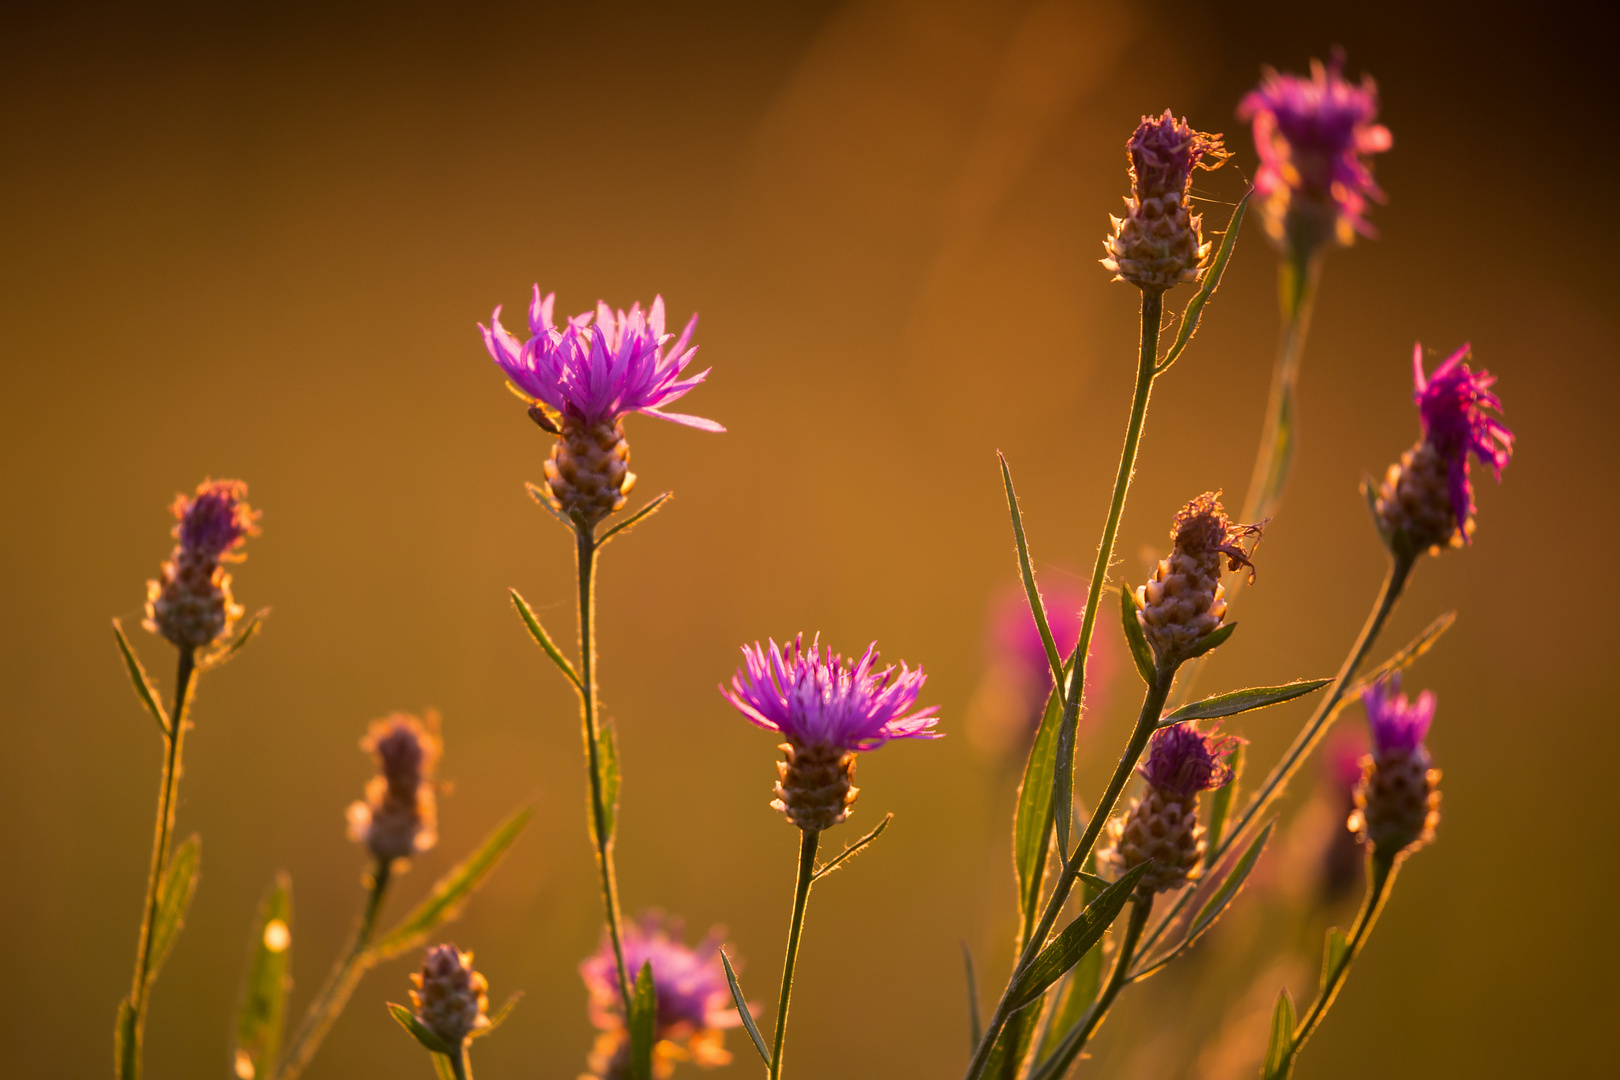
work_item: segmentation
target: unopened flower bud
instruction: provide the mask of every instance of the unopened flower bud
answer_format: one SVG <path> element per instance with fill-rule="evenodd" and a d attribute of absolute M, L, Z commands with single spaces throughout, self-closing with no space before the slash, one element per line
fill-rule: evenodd
<path fill-rule="evenodd" d="M 803 831 L 821 831 L 847 820 L 860 789 L 852 785 L 856 764 L 855 753 L 823 744 L 811 747 L 796 747 L 790 741 L 779 745 L 785 759 L 777 763 L 779 779 L 774 789 L 775 797 L 770 806 L 785 815 Z"/>
<path fill-rule="evenodd" d="M 1184 120 L 1176 121 L 1168 108 L 1160 118 L 1144 117 L 1127 144 L 1133 195 L 1125 199 L 1127 212 L 1124 218 L 1110 216 L 1114 231 L 1105 240 L 1105 268 L 1149 294 L 1160 294 L 1179 282 L 1196 282 L 1210 263 L 1212 246 L 1202 239 L 1201 216 L 1190 212 L 1189 191 L 1193 168 L 1215 169 L 1230 155 L 1223 147 L 1221 135 L 1195 131 Z"/>
<path fill-rule="evenodd" d="M 587 530 L 624 506 L 637 477 L 628 468 L 630 450 L 621 420 L 606 420 L 586 427 L 564 414 L 561 425 L 561 435 L 553 444 L 550 458 L 543 465 L 546 481 L 546 492 L 554 508 L 565 516 L 582 523 Z"/>
<path fill-rule="evenodd" d="M 179 542 L 162 567 L 160 580 L 149 581 L 144 628 L 161 635 L 179 648 L 201 649 L 228 634 L 244 610 L 232 600 L 230 576 L 220 564 L 243 559 L 240 550 L 247 536 L 258 534 L 257 514 L 245 501 L 247 485 L 239 480 L 203 481 L 192 498 L 178 494 L 171 510 L 179 521 L 172 532 Z"/>
<path fill-rule="evenodd" d="M 410 975 L 414 988 L 410 994 L 417 1021 L 453 1049 L 460 1048 L 471 1035 L 491 1024 L 486 1012 L 488 1005 L 486 978 L 472 969 L 473 956 L 470 952 L 464 953 L 451 944 L 442 944 L 428 948 L 420 973 Z"/>
<path fill-rule="evenodd" d="M 1232 571 L 1247 567 L 1253 577 L 1252 553 L 1241 545 L 1244 538 L 1258 538 L 1264 526 L 1231 524 L 1215 493 L 1205 493 L 1192 500 L 1175 517 L 1171 532 L 1173 546 L 1171 554 L 1160 561 L 1152 577 L 1135 591 L 1138 620 L 1161 671 L 1172 670 L 1187 658 L 1199 641 L 1222 626 L 1226 610 L 1225 589 L 1219 582 L 1223 567 Z"/>
<path fill-rule="evenodd" d="M 1432 840 L 1439 820 L 1439 770 L 1433 768 L 1424 742 L 1436 705 L 1433 692 L 1425 691 L 1413 702 L 1400 692 L 1400 677 L 1398 671 L 1365 690 L 1362 696 L 1372 736 L 1372 752 L 1362 759 L 1362 779 L 1355 792 L 1355 809 L 1347 824 L 1364 844 L 1385 852 L 1414 851 Z"/>
<path fill-rule="evenodd" d="M 407 714 L 396 714 L 373 723 L 360 746 L 375 756 L 379 772 L 367 784 L 365 800 L 351 804 L 348 813 L 350 839 L 366 844 L 376 858 L 386 864 L 430 849 L 436 841 L 436 804 L 433 774 L 441 749 L 441 741 L 435 733 L 436 718 L 430 714 L 427 725 Z"/>

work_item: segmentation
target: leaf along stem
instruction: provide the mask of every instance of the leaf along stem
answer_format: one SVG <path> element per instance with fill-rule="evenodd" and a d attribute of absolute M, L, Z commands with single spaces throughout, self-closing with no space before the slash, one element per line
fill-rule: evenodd
<path fill-rule="evenodd" d="M 1065 1035 L 1052 1055 L 1038 1065 L 1031 1075 L 1031 1080 L 1053 1080 L 1064 1075 L 1083 1050 L 1090 1037 L 1101 1024 L 1117 995 L 1130 982 L 1129 971 L 1138 944 L 1151 913 L 1154 898 L 1150 896 L 1145 899 L 1133 898 L 1128 924 L 1109 979 L 1102 992 L 1073 1030 Z"/>
<path fill-rule="evenodd" d="M 802 834 L 797 879 L 786 955 L 771 1054 L 768 1069 L 769 1080 L 778 1080 L 780 1075 L 791 991 L 808 895 L 815 876 L 815 860 L 820 832 L 813 830 L 803 830 Z"/>

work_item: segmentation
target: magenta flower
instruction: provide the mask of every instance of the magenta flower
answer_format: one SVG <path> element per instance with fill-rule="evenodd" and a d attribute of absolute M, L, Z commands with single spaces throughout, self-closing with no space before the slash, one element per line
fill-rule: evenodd
<path fill-rule="evenodd" d="M 1384 195 L 1375 182 L 1364 156 L 1389 150 L 1393 137 L 1385 126 L 1375 123 L 1379 103 L 1375 81 L 1364 75 L 1358 87 L 1342 77 L 1344 55 L 1336 51 L 1327 66 L 1313 59 L 1310 79 L 1266 69 L 1260 85 L 1242 98 L 1237 111 L 1239 119 L 1252 121 L 1254 141 L 1261 160 L 1255 185 L 1266 214 L 1268 231 L 1279 243 L 1288 238 L 1290 219 L 1298 214 L 1325 213 L 1330 217 L 1328 234 L 1348 244 L 1356 233 L 1371 237 L 1375 232 L 1364 216 L 1369 199 L 1383 201 Z"/>
<path fill-rule="evenodd" d="M 1022 587 L 1012 586 L 992 599 L 987 646 L 994 689 L 1011 700 L 1006 719 L 1027 722 L 1030 732 L 1038 725 L 1053 684 L 1050 664 L 1036 623 Z M 1066 660 L 1078 641 L 1086 598 L 1085 590 L 1060 587 L 1046 591 L 1043 597 L 1050 630 L 1061 657 Z M 1088 715 L 1106 708 L 1108 686 L 1115 660 L 1115 644 L 1106 634 L 1094 635 L 1086 663 L 1085 703 Z"/>
<path fill-rule="evenodd" d="M 1362 699 L 1367 715 L 1375 756 L 1381 759 L 1395 755 L 1410 755 L 1422 746 L 1432 720 L 1436 704 L 1435 695 L 1430 691 L 1423 691 L 1414 702 L 1401 692 L 1401 673 L 1395 672 L 1363 691 Z"/>
<path fill-rule="evenodd" d="M 241 561 L 238 551 L 247 536 L 258 535 L 257 514 L 246 503 L 247 484 L 237 480 L 205 481 L 198 487 L 195 497 L 177 496 L 172 510 L 179 520 L 174 531 L 183 553 L 193 557 L 217 561 Z"/>
<path fill-rule="evenodd" d="M 518 389 L 583 427 L 615 422 L 628 413 L 638 412 L 708 431 L 724 431 L 720 424 L 701 417 L 662 411 L 662 407 L 684 396 L 705 379 L 708 369 L 688 378 L 681 378 L 698 350 L 688 346 L 698 320 L 695 313 L 679 337 L 665 333 L 665 310 L 661 296 L 656 297 L 647 313 L 634 303 L 628 313 L 599 303 L 597 310 L 570 318 L 561 331 L 553 323 L 554 293 L 542 297 L 536 284 L 528 316 L 532 337 L 522 344 L 499 323 L 500 307 L 495 308 L 490 329 L 479 325 L 488 352 Z"/>
<path fill-rule="evenodd" d="M 1227 758 L 1245 741 L 1239 737 L 1218 732 L 1218 722 L 1205 733 L 1189 722 L 1155 732 L 1146 761 L 1137 770 L 1152 787 L 1179 800 L 1186 800 L 1201 791 L 1219 788 L 1230 782 L 1234 774 Z"/>
<path fill-rule="evenodd" d="M 789 741 L 803 747 L 828 747 L 847 752 L 873 750 L 894 738 L 936 738 L 937 706 L 912 711 L 926 678 L 923 670 L 889 666 L 875 671 L 878 658 L 875 641 L 852 667 L 829 648 L 822 652 L 816 639 L 806 651 L 800 634 L 784 650 L 772 640 L 768 646 L 742 646 L 746 665 L 733 676 L 730 690 L 721 685 L 721 694 L 758 727 L 784 735 Z"/>
<path fill-rule="evenodd" d="M 1425 438 L 1446 464 L 1451 505 L 1465 542 L 1471 540 L 1466 523 L 1475 510 L 1470 475 L 1470 453 L 1492 468 L 1497 481 L 1511 457 L 1514 434 L 1485 410 L 1501 411 L 1501 401 L 1490 389 L 1496 378 L 1487 372 L 1472 373 L 1466 362 L 1472 355 L 1466 342 L 1429 376 L 1424 375 L 1421 344 L 1415 345 L 1413 357 L 1415 399 L 1418 404 Z"/>

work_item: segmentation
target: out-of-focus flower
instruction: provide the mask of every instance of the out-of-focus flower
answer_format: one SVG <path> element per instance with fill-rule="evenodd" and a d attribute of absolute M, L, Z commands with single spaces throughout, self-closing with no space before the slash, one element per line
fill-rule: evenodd
<path fill-rule="evenodd" d="M 1421 343 L 1413 348 L 1414 392 L 1424 433 L 1418 443 L 1404 453 L 1400 462 L 1390 466 L 1378 492 L 1376 505 L 1381 527 L 1387 536 L 1403 535 L 1415 551 L 1469 543 L 1475 528 L 1470 454 L 1491 468 L 1497 481 L 1511 457 L 1514 435 L 1490 411 L 1501 412 L 1501 400 L 1490 390 L 1496 379 L 1486 371 L 1472 372 L 1466 362 L 1472 355 L 1466 343 L 1428 376 L 1424 375 Z"/>
<path fill-rule="evenodd" d="M 202 648 L 227 635 L 244 610 L 233 601 L 230 576 L 220 564 L 242 561 L 241 549 L 247 536 L 258 535 L 258 515 L 246 502 L 247 484 L 234 480 L 205 480 L 191 497 L 177 495 L 172 510 L 178 521 L 172 532 L 178 542 L 169 560 L 163 564 L 160 579 L 148 582 L 144 628 L 161 635 L 179 648 Z"/>
<path fill-rule="evenodd" d="M 427 725 L 410 715 L 398 713 L 372 723 L 360 747 L 375 756 L 379 772 L 368 781 L 365 800 L 352 803 L 348 811 L 349 837 L 366 845 L 380 862 L 387 863 L 428 850 L 436 841 L 436 804 L 433 774 L 443 744 L 435 732 L 437 719 L 430 714 Z"/>
<path fill-rule="evenodd" d="M 1243 739 L 1218 732 L 1218 723 L 1201 732 L 1194 724 L 1179 724 L 1154 733 L 1146 761 L 1137 770 L 1146 782 L 1143 794 L 1132 802 L 1127 812 L 1108 821 L 1109 845 L 1098 852 L 1098 866 L 1115 878 L 1147 862 L 1153 864 L 1138 884 L 1137 895 L 1145 898 L 1159 892 L 1177 888 L 1200 876 L 1200 862 L 1206 847 L 1204 831 L 1197 818 L 1198 794 L 1230 784 L 1234 773 L 1227 760 Z"/>
<path fill-rule="evenodd" d="M 1364 216 L 1369 199 L 1383 201 L 1384 195 L 1375 183 L 1365 156 L 1389 150 L 1393 140 L 1387 127 L 1376 123 L 1378 97 L 1375 82 L 1365 74 L 1358 86 L 1343 78 L 1344 55 L 1336 51 L 1326 66 L 1313 59 L 1310 79 L 1265 69 L 1260 85 L 1240 100 L 1238 118 L 1252 122 L 1254 139 L 1261 161 L 1255 184 L 1268 234 L 1281 249 L 1305 255 L 1327 240 L 1348 246 L 1357 234 L 1371 237 L 1374 231 Z"/>
<path fill-rule="evenodd" d="M 1372 741 L 1372 752 L 1362 759 L 1362 779 L 1355 793 L 1356 810 L 1350 820 L 1350 827 L 1365 844 L 1386 851 L 1415 850 L 1432 840 L 1439 818 L 1439 771 L 1430 767 L 1432 763 L 1424 742 L 1437 704 L 1433 693 L 1425 690 L 1414 702 L 1401 692 L 1400 673 L 1394 672 L 1362 693 Z"/>
<path fill-rule="evenodd" d="M 473 955 L 469 952 L 463 953 L 452 944 L 440 944 L 427 949 L 421 971 L 410 976 L 414 987 L 410 995 L 417 1019 L 424 1027 L 452 1048 L 460 1048 L 472 1035 L 491 1024 L 486 1012 L 488 1004 L 486 978 L 472 968 Z"/>
<path fill-rule="evenodd" d="M 1241 525 L 1230 522 L 1215 493 L 1204 493 L 1191 501 L 1176 514 L 1171 531 L 1173 546 L 1171 555 L 1160 561 L 1150 581 L 1137 588 L 1135 596 L 1139 622 L 1161 670 L 1171 670 L 1185 660 L 1199 641 L 1222 626 L 1226 610 L 1225 591 L 1220 581 L 1223 564 L 1232 572 L 1247 567 L 1253 577 L 1252 548 L 1246 551 L 1241 541 L 1253 537 L 1257 541 L 1264 525 Z"/>
<path fill-rule="evenodd" d="M 627 312 L 599 303 L 597 310 L 570 318 L 562 330 L 553 323 L 554 294 L 541 295 L 536 284 L 529 312 L 531 339 L 521 343 L 499 323 L 500 307 L 496 307 L 489 328 L 479 325 L 487 350 L 521 394 L 531 401 L 530 416 L 559 438 L 546 465 L 547 490 L 555 508 L 589 527 L 621 507 L 636 478 L 628 469 L 629 449 L 622 426 L 623 417 L 637 412 L 707 431 L 724 431 L 720 424 L 701 417 L 664 411 L 663 407 L 684 396 L 705 379 L 708 369 L 686 378 L 685 373 L 697 350 L 689 344 L 698 319 L 695 314 L 679 337 L 666 333 L 663 298 L 657 297 L 645 313 L 637 303 Z"/>
<path fill-rule="evenodd" d="M 1215 169 L 1229 157 L 1220 135 L 1198 132 L 1167 110 L 1159 117 L 1144 117 L 1127 143 L 1133 194 L 1125 199 L 1127 212 L 1124 218 L 1109 216 L 1114 230 L 1105 240 L 1104 267 L 1115 274 L 1115 280 L 1128 281 L 1149 294 L 1159 294 L 1181 282 L 1196 282 L 1210 262 L 1211 246 L 1202 239 L 1201 216 L 1191 213 L 1188 195 L 1193 168 Z"/>
<path fill-rule="evenodd" d="M 654 1072 L 660 1078 L 669 1076 L 676 1061 L 689 1060 L 705 1068 L 728 1064 L 732 1057 L 724 1047 L 724 1030 L 741 1024 L 719 956 L 725 930 L 716 926 L 695 946 L 684 945 L 681 921 L 651 910 L 625 929 L 623 945 L 627 970 L 633 980 L 644 964 L 650 964 L 656 993 Z M 629 1044 L 618 986 L 616 961 L 611 942 L 605 937 L 599 950 L 579 966 L 587 990 L 590 1021 L 601 1031 L 589 1058 L 590 1076 L 599 1080 L 625 1080 L 629 1075 Z"/>
<path fill-rule="evenodd" d="M 875 641 L 853 665 L 814 639 L 807 650 L 800 634 L 785 649 L 774 643 L 742 647 L 745 664 L 720 693 L 754 725 L 786 737 L 773 806 L 804 830 L 818 831 L 844 821 L 859 791 L 852 786 L 856 752 L 871 751 L 896 738 L 937 738 L 937 706 L 914 709 L 926 677 L 921 669 L 879 667 Z"/>

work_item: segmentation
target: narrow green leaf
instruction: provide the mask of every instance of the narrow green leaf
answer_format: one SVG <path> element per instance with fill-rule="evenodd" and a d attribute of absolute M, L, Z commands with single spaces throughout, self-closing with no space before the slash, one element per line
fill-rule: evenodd
<path fill-rule="evenodd" d="M 1020 786 L 1015 813 L 1013 849 L 1022 925 L 1031 925 L 1039 900 L 1046 867 L 1052 824 L 1056 747 L 1062 713 L 1062 697 L 1059 687 L 1054 687 L 1048 698 L 1042 721 L 1031 747 Z"/>
<path fill-rule="evenodd" d="M 1443 614 L 1432 622 L 1411 642 L 1378 667 L 1357 681 L 1345 695 L 1346 700 L 1354 699 L 1367 687 L 1394 672 L 1404 670 L 1429 651 L 1439 639 L 1456 621 L 1456 611 L 1450 611 Z"/>
<path fill-rule="evenodd" d="M 1261 1080 L 1284 1080 L 1292 1073 L 1293 1039 L 1293 1030 L 1295 1022 L 1295 1009 L 1292 997 L 1286 988 L 1279 993 L 1271 1020 L 1269 1038 L 1261 1072 Z"/>
<path fill-rule="evenodd" d="M 969 1047 L 970 1053 L 977 1048 L 982 1039 L 982 1027 L 980 1015 L 978 989 L 971 952 L 964 940 L 960 945 L 964 963 L 967 994 L 968 1016 L 970 1038 Z"/>
<path fill-rule="evenodd" d="M 1345 933 L 1338 927 L 1333 927 L 1328 930 L 1325 938 L 1323 962 L 1319 992 L 1325 994 L 1347 959 L 1349 948 Z"/>
<path fill-rule="evenodd" d="M 1122 587 L 1120 591 L 1122 610 L 1122 628 L 1138 673 L 1147 686 L 1155 685 L 1157 676 L 1154 658 L 1139 621 L 1133 595 L 1128 587 Z"/>
<path fill-rule="evenodd" d="M 1232 779 L 1214 792 L 1210 800 L 1204 862 L 1206 872 L 1213 867 L 1223 837 L 1225 825 L 1240 785 L 1244 762 L 1245 746 L 1240 743 L 1228 757 L 1228 764 L 1232 771 Z"/>
<path fill-rule="evenodd" d="M 597 541 L 598 549 L 613 537 L 629 529 L 659 511 L 673 496 L 673 492 L 665 492 L 655 497 L 648 504 L 608 530 Z"/>
<path fill-rule="evenodd" d="M 442 1054 L 434 1053 L 429 1055 L 434 1067 L 436 1080 L 459 1080 L 455 1072 L 455 1067 L 450 1057 Z"/>
<path fill-rule="evenodd" d="M 1203 309 L 1217 289 L 1233 251 L 1240 228 L 1253 192 L 1252 187 L 1237 204 L 1213 262 L 1205 274 L 1201 288 L 1184 310 L 1179 331 L 1164 359 L 1155 366 L 1154 374 L 1161 374 L 1171 367 L 1188 345 L 1196 329 Z"/>
<path fill-rule="evenodd" d="M 385 1005 L 393 1018 L 424 1048 L 437 1055 L 443 1055 L 447 1058 L 457 1051 L 423 1025 L 407 1006 L 390 1002 Z"/>
<path fill-rule="evenodd" d="M 1046 654 L 1055 685 L 1062 686 L 1064 664 L 1051 630 L 1042 599 L 1034 579 L 1024 528 L 1008 465 L 1004 455 L 997 451 L 1004 481 L 1004 485 L 1013 527 L 1022 584 Z"/>
<path fill-rule="evenodd" d="M 112 623 L 117 644 L 125 662 L 127 671 L 138 697 L 159 726 L 165 738 L 171 737 L 171 724 L 156 690 L 124 634 L 119 619 L 113 619 Z"/>
<path fill-rule="evenodd" d="M 469 1034 L 469 1040 L 484 1037 L 492 1033 L 506 1021 L 523 996 L 522 990 L 512 994 L 495 1013 L 489 1017 L 489 1023 L 485 1026 L 474 1031 Z"/>
<path fill-rule="evenodd" d="M 652 1080 L 652 1057 L 655 1039 L 655 1025 L 657 1009 L 656 991 L 650 962 L 645 962 L 636 978 L 630 1004 L 628 1027 L 630 1043 L 630 1071 L 632 1080 Z"/>
<path fill-rule="evenodd" d="M 832 871 L 882 834 L 892 821 L 894 816 L 891 812 L 871 831 L 844 849 L 841 853 L 813 872 L 812 882 L 819 880 Z"/>
<path fill-rule="evenodd" d="M 1089 949 L 1080 959 L 1067 977 L 1053 1005 L 1053 1015 L 1038 1054 L 1043 1061 L 1051 1058 L 1067 1035 L 1075 1028 L 1102 988 L 1103 949 Z M 1081 905 L 1088 905 L 1111 883 L 1089 872 L 1079 874 L 1081 881 Z M 1095 849 L 1086 862 L 1088 867 L 1095 866 Z"/>
<path fill-rule="evenodd" d="M 525 482 L 525 488 L 533 501 L 571 531 L 577 531 L 576 523 L 570 518 L 554 507 L 546 493 L 536 485 L 531 482 Z"/>
<path fill-rule="evenodd" d="M 605 842 L 611 845 L 616 831 L 616 818 L 621 778 L 615 727 L 610 721 L 600 727 L 598 734 L 598 756 L 602 771 L 603 800 L 606 832 Z"/>
<path fill-rule="evenodd" d="M 1184 943 L 1189 945 L 1214 923 L 1235 898 L 1252 870 L 1275 827 L 1275 820 L 1267 824 L 1244 851 L 1215 893 L 1208 899 L 1193 920 Z"/>
<path fill-rule="evenodd" d="M 270 607 L 260 609 L 251 616 L 243 629 L 228 643 L 217 646 L 198 658 L 197 665 L 199 670 L 210 670 L 221 666 L 229 660 L 249 642 L 262 628 L 263 624 L 271 612 Z"/>
<path fill-rule="evenodd" d="M 1278 686 L 1249 688 L 1216 695 L 1182 707 L 1163 717 L 1158 726 L 1167 727 L 1184 721 L 1219 718 L 1263 708 L 1291 700 L 1319 690 L 1333 682 L 1332 678 L 1299 680 Z"/>
<path fill-rule="evenodd" d="M 292 910 L 290 877 L 282 872 L 275 879 L 261 902 L 253 924 L 249 962 L 244 977 L 237 1010 L 232 1055 L 235 1075 L 243 1080 L 269 1076 L 281 1045 L 286 998 L 291 985 L 290 971 Z"/>
<path fill-rule="evenodd" d="M 1225 643 L 1236 629 L 1238 623 L 1232 622 L 1226 624 L 1207 635 L 1192 646 L 1187 655 L 1186 659 L 1195 659 L 1207 653 Z"/>
<path fill-rule="evenodd" d="M 572 664 L 560 651 L 552 639 L 542 626 L 530 607 L 515 588 L 509 590 L 513 603 L 532 636 L 573 685 L 577 692 L 583 693 L 582 682 Z"/>
<path fill-rule="evenodd" d="M 119 1080 L 134 1080 L 138 1071 L 139 1053 L 139 1039 L 137 1027 L 137 1017 L 131 1002 L 127 997 L 120 1001 L 115 1022 L 115 1074 Z"/>
<path fill-rule="evenodd" d="M 200 857 L 200 838 L 193 833 L 172 853 L 160 879 L 151 943 L 151 959 L 147 976 L 148 985 L 154 982 L 184 923 L 184 917 L 196 887 Z"/>
<path fill-rule="evenodd" d="M 746 1000 L 732 965 L 722 948 L 720 954 L 734 1002 L 744 1027 L 765 1064 L 770 1067 L 770 1053 L 752 1015 L 752 1011 Z"/>
<path fill-rule="evenodd" d="M 1045 1005 L 1044 999 L 1036 999 L 1013 1014 L 1003 1028 L 981 1074 L 987 1080 L 1015 1080 L 1020 1071 L 1020 1066 L 1042 1017 Z"/>
<path fill-rule="evenodd" d="M 1390 537 L 1385 531 L 1383 518 L 1378 509 L 1378 490 L 1375 482 L 1370 476 L 1364 476 L 1360 484 L 1360 491 L 1367 504 L 1369 514 L 1380 537 L 1386 547 L 1390 546 Z"/>
<path fill-rule="evenodd" d="M 373 961 L 391 958 L 420 944 L 434 928 L 458 915 L 462 905 L 483 882 L 513 843 L 533 814 L 533 807 L 525 806 L 516 811 L 491 833 L 473 853 L 436 883 L 431 892 L 409 915 L 367 950 Z"/>
<path fill-rule="evenodd" d="M 1009 1008 L 1020 1008 L 1037 998 L 1097 943 L 1123 908 L 1139 880 L 1151 864 L 1145 863 L 1128 872 L 1109 886 L 1034 959 L 1015 979 L 1007 994 Z"/>

